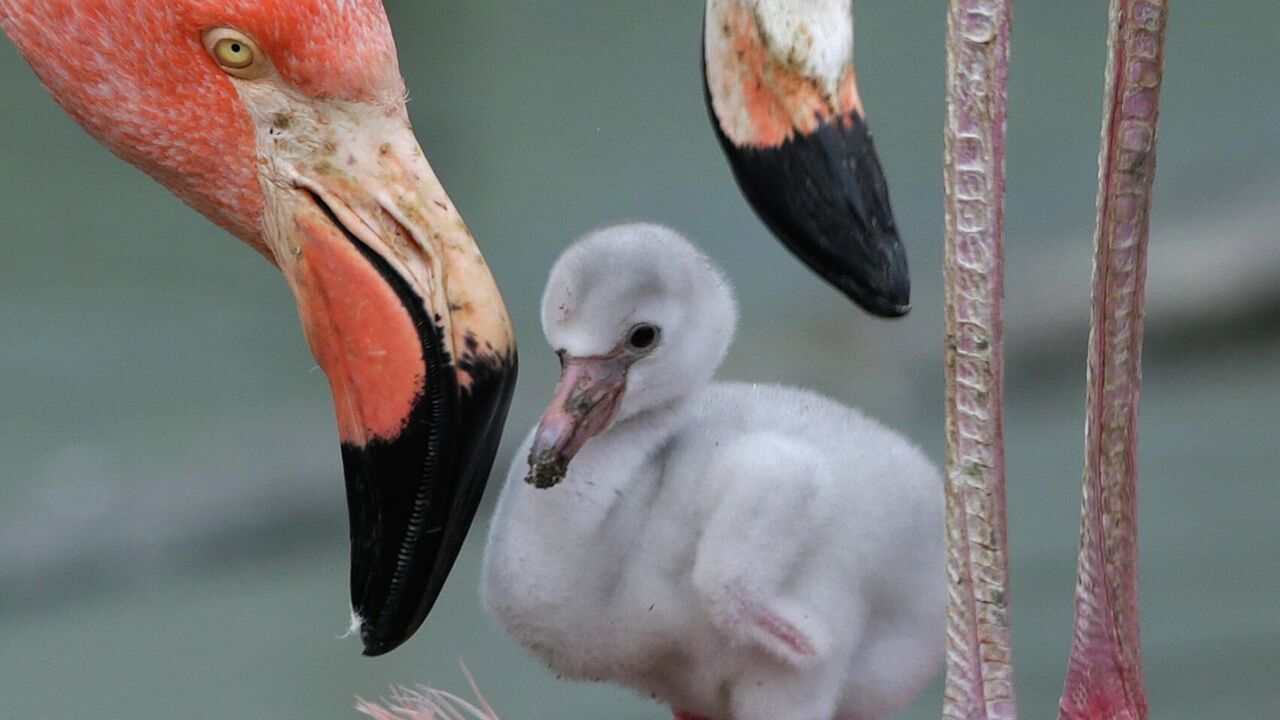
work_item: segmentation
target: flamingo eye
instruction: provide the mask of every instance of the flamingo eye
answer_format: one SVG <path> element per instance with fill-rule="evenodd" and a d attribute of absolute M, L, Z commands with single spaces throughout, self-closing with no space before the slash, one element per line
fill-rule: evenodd
<path fill-rule="evenodd" d="M 225 67 L 236 69 L 243 69 L 253 64 L 254 58 L 254 53 L 251 47 L 244 42 L 231 38 L 224 38 L 215 45 L 214 55 L 218 62 Z"/>
<path fill-rule="evenodd" d="M 229 74 L 245 79 L 253 79 L 264 76 L 269 72 L 270 66 L 265 56 L 251 39 L 242 33 L 228 28 L 221 28 L 207 31 L 204 38 L 205 47 L 216 63 Z"/>
<path fill-rule="evenodd" d="M 633 327 L 628 334 L 627 343 L 632 350 L 650 350 L 657 342 L 660 335 L 660 330 L 657 326 L 646 323 L 642 323 Z"/>

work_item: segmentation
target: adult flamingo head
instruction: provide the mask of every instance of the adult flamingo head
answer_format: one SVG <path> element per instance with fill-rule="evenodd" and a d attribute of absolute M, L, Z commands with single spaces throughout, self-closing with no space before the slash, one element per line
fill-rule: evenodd
<path fill-rule="evenodd" d="M 206 216 L 249 243 L 282 270 L 297 300 L 304 331 L 333 391 L 346 475 L 352 539 L 352 597 L 367 655 L 386 653 L 407 639 L 425 619 L 459 550 L 489 472 L 514 383 L 516 360 L 513 332 L 494 280 L 458 212 L 441 187 L 410 129 L 395 45 L 379 0 L 0 0 L 0 24 L 62 107 L 114 153 L 144 170 Z"/>

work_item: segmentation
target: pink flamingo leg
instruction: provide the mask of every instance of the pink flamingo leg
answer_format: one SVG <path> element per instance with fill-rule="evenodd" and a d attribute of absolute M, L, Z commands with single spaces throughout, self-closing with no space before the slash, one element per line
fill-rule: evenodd
<path fill-rule="evenodd" d="M 1002 424 L 1002 337 L 1003 252 L 1005 119 L 1010 0 L 950 0 L 948 14 L 948 115 L 946 129 L 946 243 L 947 526 L 949 601 L 947 616 L 947 670 L 943 717 L 952 720 L 992 720 L 1016 717 L 1008 607 L 1008 576 Z"/>
<path fill-rule="evenodd" d="M 1060 720 L 1144 720 L 1148 714 L 1140 657 L 1137 574 L 1137 432 L 1143 325 L 1143 302 L 1152 182 L 1155 174 L 1156 133 L 1167 7 L 1165 0 L 1111 0 L 1106 102 L 1103 125 L 1087 395 L 1086 446 L 1074 640 L 1060 706 Z"/>

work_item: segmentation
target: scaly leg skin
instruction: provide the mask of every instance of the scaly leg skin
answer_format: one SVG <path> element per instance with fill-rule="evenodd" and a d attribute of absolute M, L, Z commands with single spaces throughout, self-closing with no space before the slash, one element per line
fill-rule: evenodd
<path fill-rule="evenodd" d="M 1086 451 L 1073 645 L 1059 708 L 1061 720 L 1145 720 L 1148 710 L 1140 659 L 1137 574 L 1137 425 L 1141 370 L 1142 316 L 1151 193 L 1155 170 L 1156 133 L 1167 7 L 1165 0 L 1111 0 L 1106 102 L 1103 123 L 1087 396 Z"/>
<path fill-rule="evenodd" d="M 947 457 L 947 567 L 949 590 L 947 621 L 947 671 L 943 715 L 948 720 L 991 720 L 1016 718 L 1008 608 L 1008 581 L 1002 424 L 1001 298 L 1003 294 L 1002 247 L 1004 184 L 1005 120 L 1010 0 L 950 0 L 948 14 L 948 57 L 945 185 L 946 189 Z"/>

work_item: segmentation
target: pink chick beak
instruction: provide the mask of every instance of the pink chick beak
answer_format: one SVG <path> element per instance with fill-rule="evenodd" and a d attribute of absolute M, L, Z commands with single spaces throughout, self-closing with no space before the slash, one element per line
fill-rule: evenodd
<path fill-rule="evenodd" d="M 626 372 L 634 358 L 622 353 L 578 358 L 561 354 L 562 375 L 551 404 L 541 418 L 529 456 L 529 471 L 525 481 L 540 489 L 552 488 L 564 479 L 570 462 L 588 440 L 606 430 L 615 418 L 626 388 Z"/>

